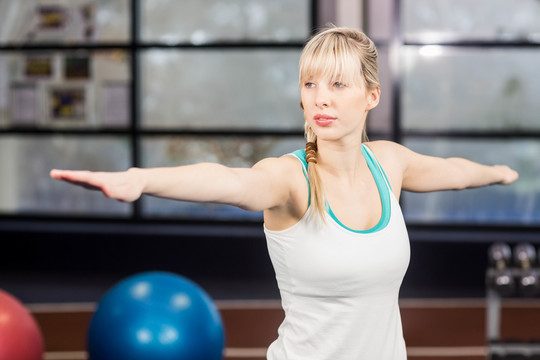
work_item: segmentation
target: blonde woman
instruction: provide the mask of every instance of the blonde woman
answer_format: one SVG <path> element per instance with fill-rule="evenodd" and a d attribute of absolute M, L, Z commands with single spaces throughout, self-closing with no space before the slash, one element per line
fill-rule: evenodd
<path fill-rule="evenodd" d="M 300 59 L 300 83 L 307 141 L 306 148 L 278 158 L 263 159 L 251 168 L 232 168 L 210 163 L 168 168 L 130 169 L 124 172 L 100 172 L 51 170 L 51 177 L 104 192 L 110 198 L 122 201 L 134 201 L 143 194 L 185 201 L 223 203 L 254 211 L 264 211 L 264 228 L 286 316 L 267 354 L 269 360 L 351 360 L 355 359 L 402 360 L 407 358 L 398 305 L 398 292 L 409 262 L 409 240 L 398 200 L 402 190 L 424 192 L 485 186 L 491 184 L 511 184 L 519 175 L 505 165 L 486 166 L 460 158 L 437 158 L 418 154 L 398 144 L 387 141 L 367 142 L 365 137 L 366 115 L 378 104 L 380 96 L 376 48 L 369 38 L 357 30 L 333 27 L 318 33 L 306 45 Z"/>

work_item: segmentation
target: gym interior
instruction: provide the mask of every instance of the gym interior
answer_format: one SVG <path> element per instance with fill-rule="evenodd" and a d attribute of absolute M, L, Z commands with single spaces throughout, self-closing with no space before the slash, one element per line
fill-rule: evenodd
<path fill-rule="evenodd" d="M 400 201 L 409 232 L 411 259 L 400 293 L 400 309 L 409 360 L 540 359 L 540 161 L 540 21 L 539 0 L 277 0 L 20 0 L 0 2 L 0 236 L 3 246 L 0 264 L 0 315 L 14 308 L 34 330 L 32 339 L 18 345 L 0 317 L 0 360 L 87 360 L 92 343 L 91 324 L 97 323 L 97 306 L 123 282 L 142 276 L 175 274 L 194 283 L 207 296 L 206 305 L 220 314 L 214 326 L 222 328 L 222 358 L 228 360 L 263 360 L 283 317 L 277 284 L 264 237 L 261 215 L 222 205 L 185 203 L 146 197 L 132 203 L 115 202 L 102 195 L 49 179 L 51 168 L 121 171 L 131 167 L 175 166 L 199 162 L 217 162 L 234 167 L 248 167 L 264 157 L 278 156 L 305 146 L 298 85 L 298 56 L 312 32 L 328 23 L 362 29 L 375 43 L 379 52 L 381 102 L 368 116 L 368 138 L 394 140 L 416 151 L 437 156 L 459 156 L 487 164 L 508 164 L 521 174 L 513 185 L 425 194 L 404 193 Z M 16 346 L 34 350 L 34 355 L 17 354 Z M 151 359 L 169 359 L 156 348 Z"/>

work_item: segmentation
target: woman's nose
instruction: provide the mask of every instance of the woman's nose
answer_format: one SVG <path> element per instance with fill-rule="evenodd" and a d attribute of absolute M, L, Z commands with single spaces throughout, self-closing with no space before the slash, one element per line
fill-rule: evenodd
<path fill-rule="evenodd" d="M 323 89 L 319 89 L 317 93 L 315 100 L 315 103 L 317 107 L 322 107 L 320 108 L 328 107 L 330 104 L 330 97 L 328 91 L 327 91 Z"/>

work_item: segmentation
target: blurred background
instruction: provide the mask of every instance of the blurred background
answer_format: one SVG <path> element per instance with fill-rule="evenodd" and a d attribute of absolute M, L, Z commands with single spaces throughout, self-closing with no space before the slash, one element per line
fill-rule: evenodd
<path fill-rule="evenodd" d="M 246 168 L 262 158 L 280 155 L 304 147 L 303 119 L 299 103 L 297 62 L 303 45 L 316 28 L 329 23 L 363 29 L 378 45 L 382 100 L 368 117 L 369 138 L 394 140 L 424 154 L 465 157 L 486 164 L 507 164 L 521 173 L 517 184 L 454 192 L 402 195 L 402 207 L 410 232 L 412 259 L 401 293 L 402 299 L 482 299 L 485 295 L 486 250 L 494 241 L 540 243 L 540 97 L 540 1 L 534 0 L 181 0 L 0 0 L 0 235 L 1 241 L 0 286 L 26 303 L 96 302 L 107 288 L 125 276 L 145 270 L 166 270 L 180 273 L 202 284 L 215 299 L 280 299 L 262 231 L 262 215 L 224 206 L 183 203 L 145 197 L 133 204 L 117 203 L 97 194 L 48 179 L 50 168 L 122 170 L 132 167 L 169 166 L 209 161 Z"/>
<path fill-rule="evenodd" d="M 9 250 L 1 263 L 0 285 L 17 290 L 28 301 L 50 300 L 58 295 L 25 288 L 25 284 L 59 276 L 115 276 L 133 269 L 158 267 L 181 271 L 200 278 L 273 282 L 261 228 L 262 215 L 225 206 L 184 203 L 146 197 L 131 205 L 108 200 L 104 196 L 48 179 L 50 168 L 122 170 L 132 167 L 168 166 L 206 161 L 246 167 L 267 156 L 278 156 L 303 146 L 303 119 L 299 104 L 297 61 L 303 44 L 315 29 L 328 23 L 362 28 L 379 46 L 382 100 L 368 120 L 370 138 L 395 140 L 421 153 L 443 156 L 461 156 L 487 164 L 507 164 L 519 171 L 522 178 L 513 186 L 427 194 L 403 194 L 402 204 L 414 247 L 422 247 L 413 254 L 411 268 L 404 291 L 405 296 L 453 296 L 483 296 L 482 272 L 484 245 L 497 239 L 508 241 L 536 240 L 540 223 L 540 164 L 536 159 L 540 151 L 540 21 L 540 4 L 537 0 L 459 1 L 440 0 L 366 1 L 257 0 L 130 1 L 126 0 L 16 1 L 0 1 L 0 168 L 0 234 Z M 413 271 L 421 263 L 422 273 L 436 265 L 444 271 L 421 281 Z M 24 282 L 1 283 L 26 272 Z M 68 301 L 85 293 L 68 294 L 57 299 Z M 444 254 L 445 263 L 441 265 L 438 253 Z M 448 260 L 447 251 L 457 252 Z"/>

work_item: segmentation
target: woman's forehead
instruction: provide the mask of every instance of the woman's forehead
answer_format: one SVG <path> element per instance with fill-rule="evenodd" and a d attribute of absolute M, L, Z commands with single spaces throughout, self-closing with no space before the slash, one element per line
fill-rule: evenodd
<path fill-rule="evenodd" d="M 308 80 L 329 81 L 327 82 L 338 81 L 343 81 L 349 83 L 357 83 L 359 84 L 363 82 L 363 78 L 360 71 L 357 69 L 346 69 L 342 72 L 341 68 L 332 68 L 322 69 L 318 69 L 304 69 L 300 75 L 300 77 L 303 81 Z"/>
<path fill-rule="evenodd" d="M 300 69 L 302 77 L 312 77 L 335 78 L 356 78 L 361 76 L 361 66 L 358 62 L 346 57 L 330 56 L 326 56 L 324 57 L 314 57 L 304 62 Z"/>

